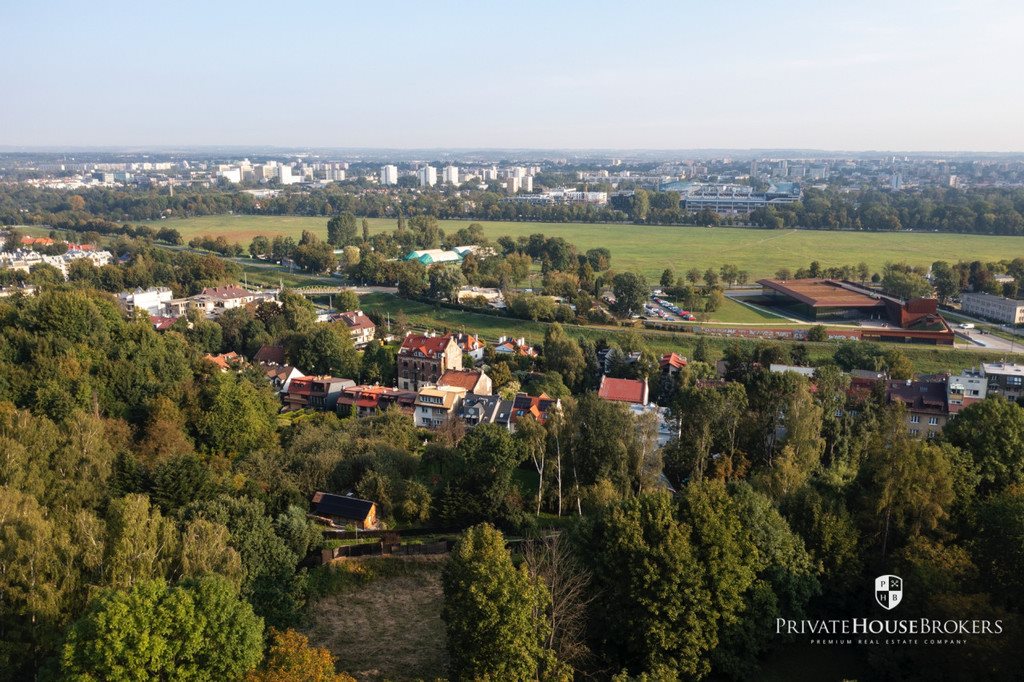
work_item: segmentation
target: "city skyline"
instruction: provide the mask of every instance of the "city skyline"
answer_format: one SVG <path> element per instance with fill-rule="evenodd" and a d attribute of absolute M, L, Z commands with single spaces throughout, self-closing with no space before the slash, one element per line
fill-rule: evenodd
<path fill-rule="evenodd" d="M 11 104 L 0 116 L 1 147 L 240 147 L 414 149 L 801 149 L 921 152 L 1024 152 L 1024 94 L 1011 87 L 1024 48 L 1014 35 L 1024 11 L 1008 2 L 901 3 L 834 8 L 803 2 L 779 9 L 750 3 L 733 4 L 727 9 L 654 3 L 628 14 L 610 3 L 480 7 L 470 15 L 453 5 L 425 7 L 402 3 L 388 9 L 310 3 L 294 9 L 271 5 L 142 7 L 116 3 L 88 7 L 59 2 L 44 8 L 23 4 L 0 9 L 0 19 L 12 30 L 9 47 L 17 57 L 0 66 Z"/>

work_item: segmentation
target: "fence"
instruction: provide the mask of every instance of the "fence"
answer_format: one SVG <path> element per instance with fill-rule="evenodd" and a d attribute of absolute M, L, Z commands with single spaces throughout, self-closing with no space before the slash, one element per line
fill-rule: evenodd
<path fill-rule="evenodd" d="M 404 556 L 445 554 L 451 551 L 455 544 L 455 540 L 441 540 L 433 543 L 415 544 L 387 543 L 383 541 L 375 543 L 368 543 L 321 550 L 321 563 L 327 563 L 338 558 L 350 558 L 370 556 Z"/>

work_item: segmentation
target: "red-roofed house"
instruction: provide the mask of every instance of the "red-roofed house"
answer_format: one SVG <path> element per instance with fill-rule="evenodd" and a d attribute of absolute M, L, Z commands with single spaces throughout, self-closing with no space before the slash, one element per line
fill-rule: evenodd
<path fill-rule="evenodd" d="M 360 310 L 355 311 L 341 312 L 331 317 L 330 322 L 344 323 L 348 328 L 354 344 L 358 348 L 364 347 L 374 338 L 376 327 L 372 320 Z"/>
<path fill-rule="evenodd" d="M 602 376 L 601 384 L 597 395 L 604 400 L 629 403 L 636 405 L 646 405 L 648 401 L 648 386 L 646 380 L 622 379 Z"/>
<path fill-rule="evenodd" d="M 687 359 L 673 352 L 671 352 L 662 356 L 659 361 L 660 366 L 663 373 L 668 372 L 674 373 L 687 365 Z"/>
<path fill-rule="evenodd" d="M 345 416 L 353 414 L 359 417 L 365 417 L 386 409 L 394 405 L 402 412 L 411 415 L 414 411 L 417 393 L 383 386 L 356 385 L 344 389 L 339 397 L 337 402 L 339 414 Z"/>
<path fill-rule="evenodd" d="M 262 345 L 253 357 L 254 361 L 261 364 L 285 365 L 285 351 L 282 346 L 274 345 Z"/>
<path fill-rule="evenodd" d="M 482 370 L 448 370 L 442 374 L 437 383 L 437 387 L 451 386 L 464 388 L 468 392 L 477 395 L 491 395 L 493 391 L 492 380 Z"/>
<path fill-rule="evenodd" d="M 517 339 L 505 337 L 500 337 L 494 349 L 496 354 L 509 354 L 521 357 L 536 357 L 537 353 L 533 347 L 526 343 L 525 338 L 519 338 Z"/>
<path fill-rule="evenodd" d="M 286 411 L 298 410 L 308 408 L 320 410 L 335 411 L 337 403 L 344 389 L 355 385 L 354 380 L 327 376 L 308 376 L 293 378 L 288 389 L 282 396 Z"/>
<path fill-rule="evenodd" d="M 547 420 L 551 412 L 562 409 L 560 399 L 553 399 L 543 393 L 539 396 L 531 396 L 525 393 L 519 393 L 514 397 L 510 419 L 510 424 L 513 429 L 516 422 L 520 419 L 531 416 L 542 424 Z"/>
<path fill-rule="evenodd" d="M 20 243 L 25 246 L 47 246 L 52 245 L 56 242 L 54 239 L 47 237 L 34 237 L 25 235 L 27 236 L 21 236 Z"/>
<path fill-rule="evenodd" d="M 456 342 L 459 346 L 464 354 L 472 357 L 474 361 L 480 361 L 483 359 L 485 346 L 484 342 L 480 337 L 465 333 L 456 333 L 455 338 Z"/>
<path fill-rule="evenodd" d="M 150 315 L 150 321 L 155 331 L 165 331 L 171 328 L 176 323 L 179 318 L 177 317 L 171 317 L 155 315 Z"/>
<path fill-rule="evenodd" d="M 451 335 L 437 336 L 414 334 L 410 333 L 404 339 L 398 353 L 397 362 L 398 385 L 400 389 L 417 391 L 426 386 L 434 386 L 445 371 L 462 369 L 462 351 Z"/>
<path fill-rule="evenodd" d="M 222 354 L 205 354 L 204 359 L 219 367 L 222 372 L 238 367 L 245 360 L 239 355 L 233 351 Z"/>

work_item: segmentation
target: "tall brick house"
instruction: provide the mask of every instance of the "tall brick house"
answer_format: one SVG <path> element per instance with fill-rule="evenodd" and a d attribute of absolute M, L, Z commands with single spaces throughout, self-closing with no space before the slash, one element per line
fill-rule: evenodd
<path fill-rule="evenodd" d="M 419 391 L 423 386 L 434 386 L 445 371 L 462 369 L 462 351 L 452 335 L 436 336 L 414 334 L 410 333 L 405 338 L 399 350 L 397 360 L 397 372 L 398 388 L 405 390 Z"/>

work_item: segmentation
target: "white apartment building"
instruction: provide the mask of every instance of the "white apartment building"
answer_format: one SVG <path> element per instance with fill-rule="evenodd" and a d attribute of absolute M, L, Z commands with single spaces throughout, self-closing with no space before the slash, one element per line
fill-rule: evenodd
<path fill-rule="evenodd" d="M 292 166 L 285 164 L 281 164 L 278 169 L 278 179 L 281 185 L 287 185 L 294 184 L 300 180 L 292 175 Z"/>
<path fill-rule="evenodd" d="M 127 291 L 118 294 L 119 303 L 128 315 L 132 315 L 138 310 L 143 310 L 152 316 L 162 314 L 166 306 L 173 298 L 173 292 L 168 287 L 153 287 L 145 290 L 138 288 L 133 291 Z"/>
<path fill-rule="evenodd" d="M 986 376 L 983 368 L 964 370 L 958 374 L 950 375 L 947 379 L 947 403 L 950 414 L 955 414 L 973 403 L 981 401 L 987 397 L 989 380 Z"/>
<path fill-rule="evenodd" d="M 242 180 L 242 168 L 234 167 L 218 170 L 217 176 L 231 183 L 236 184 L 240 183 Z"/>
<path fill-rule="evenodd" d="M 380 174 L 380 184 L 387 186 L 396 185 L 398 181 L 398 170 L 396 165 L 386 165 L 381 167 Z"/>
<path fill-rule="evenodd" d="M 1024 323 L 1024 301 L 1006 298 L 985 293 L 963 293 L 961 297 L 961 310 L 966 314 L 984 318 L 1006 324 L 1019 324 Z"/>
<path fill-rule="evenodd" d="M 459 172 L 459 168 L 456 166 L 445 166 L 443 169 L 442 176 L 443 182 L 449 184 L 456 186 L 460 185 Z"/>
<path fill-rule="evenodd" d="M 533 179 L 534 179 L 532 175 L 525 175 L 521 180 L 521 189 L 526 192 L 533 192 Z"/>
<path fill-rule="evenodd" d="M 425 166 L 419 170 L 418 174 L 419 178 L 419 183 L 421 187 L 432 187 L 437 184 L 437 169 L 431 166 Z"/>
<path fill-rule="evenodd" d="M 507 191 L 512 194 L 519 192 L 521 188 L 521 179 L 518 177 L 512 176 L 507 178 L 505 183 Z"/>

